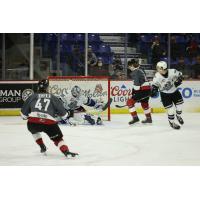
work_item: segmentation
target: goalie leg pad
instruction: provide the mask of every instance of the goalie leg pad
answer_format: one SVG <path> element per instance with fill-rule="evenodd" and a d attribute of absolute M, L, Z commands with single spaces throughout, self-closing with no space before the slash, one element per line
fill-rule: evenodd
<path fill-rule="evenodd" d="M 84 118 L 89 124 L 94 125 L 95 124 L 95 120 L 90 116 L 92 115 L 87 115 L 87 113 L 84 117 Z"/>

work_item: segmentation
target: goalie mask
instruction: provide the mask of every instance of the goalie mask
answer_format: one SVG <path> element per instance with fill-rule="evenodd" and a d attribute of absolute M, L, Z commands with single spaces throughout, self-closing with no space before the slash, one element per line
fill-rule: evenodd
<path fill-rule="evenodd" d="M 71 89 L 71 93 L 73 97 L 79 97 L 81 93 L 81 88 L 79 86 L 75 86 Z"/>
<path fill-rule="evenodd" d="M 156 66 L 157 70 L 160 74 L 166 74 L 167 72 L 167 63 L 165 61 L 161 61 L 159 62 L 158 62 Z"/>

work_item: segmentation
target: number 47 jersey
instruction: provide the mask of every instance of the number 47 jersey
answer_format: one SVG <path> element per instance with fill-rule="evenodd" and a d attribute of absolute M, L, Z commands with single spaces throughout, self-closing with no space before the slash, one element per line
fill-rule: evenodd
<path fill-rule="evenodd" d="M 67 113 L 64 107 L 63 108 L 63 103 L 55 96 L 51 94 L 43 93 L 38 93 L 31 95 L 24 103 L 24 104 L 21 110 L 21 114 L 24 119 L 28 117 L 28 121 L 33 123 L 48 124 L 53 124 L 57 123 L 56 116 L 60 116 L 63 118 L 67 117 Z"/>

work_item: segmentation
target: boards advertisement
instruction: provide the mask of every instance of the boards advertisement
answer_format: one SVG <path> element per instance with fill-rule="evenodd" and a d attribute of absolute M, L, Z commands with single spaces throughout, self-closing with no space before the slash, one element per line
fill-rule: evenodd
<path fill-rule="evenodd" d="M 128 113 L 128 111 L 127 107 L 121 108 L 116 108 L 116 104 L 122 106 L 126 104 L 127 99 L 131 97 L 132 83 L 131 81 L 111 81 L 111 96 L 113 99 L 113 101 L 111 105 L 111 113 Z M 183 110 L 189 112 L 200 112 L 200 81 L 184 81 L 182 85 L 178 88 L 182 95 L 184 100 Z M 157 97 L 153 98 L 150 99 L 150 104 L 153 110 L 153 112 L 164 112 L 164 109 L 161 102 L 159 94 Z M 140 108 L 140 104 L 136 104 L 136 107 Z"/>
<path fill-rule="evenodd" d="M 22 106 L 25 100 L 32 94 L 37 90 L 37 81 L 0 81 L 0 115 L 3 115 L 7 113 L 12 115 L 12 113 L 19 113 L 19 110 Z"/>
<path fill-rule="evenodd" d="M 15 111 L 14 114 L 19 114 L 19 110 L 23 104 L 23 103 L 27 98 L 30 95 L 37 89 L 37 81 L 0 81 L 0 115 L 13 115 L 13 109 L 14 110 L 18 109 L 18 112 Z M 131 97 L 132 83 L 131 81 L 111 81 L 110 95 L 113 100 L 111 106 L 111 113 L 113 114 L 128 113 L 128 107 L 121 108 L 117 108 L 116 105 L 122 106 L 126 104 L 127 99 Z M 182 95 L 184 100 L 183 110 L 187 112 L 200 112 L 200 81 L 184 81 L 182 85 L 178 88 Z M 150 104 L 153 112 L 163 112 L 165 111 L 160 100 L 159 94 L 157 97 L 150 99 Z M 140 104 L 135 104 L 139 112 L 143 112 L 140 107 Z M 90 84 L 87 84 L 89 90 Z"/>

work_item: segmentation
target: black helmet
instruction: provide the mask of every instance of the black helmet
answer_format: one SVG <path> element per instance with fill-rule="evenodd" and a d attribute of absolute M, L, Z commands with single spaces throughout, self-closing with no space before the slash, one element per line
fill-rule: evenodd
<path fill-rule="evenodd" d="M 134 64 L 139 64 L 139 60 L 134 58 L 132 60 L 131 58 L 131 63 Z"/>
<path fill-rule="evenodd" d="M 38 83 L 38 91 L 41 92 L 46 92 L 47 89 L 49 85 L 49 80 L 47 79 L 42 79 L 44 80 L 40 80 Z"/>

